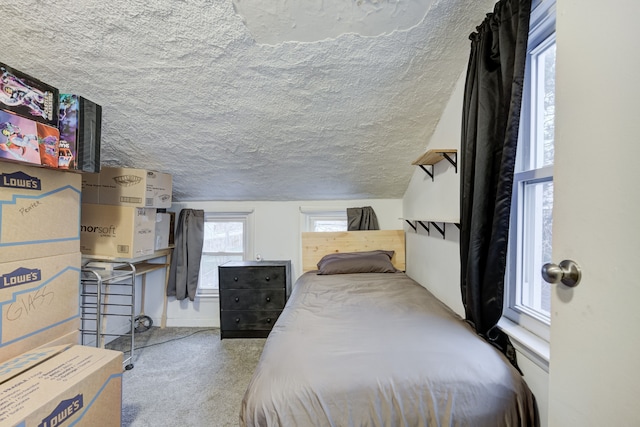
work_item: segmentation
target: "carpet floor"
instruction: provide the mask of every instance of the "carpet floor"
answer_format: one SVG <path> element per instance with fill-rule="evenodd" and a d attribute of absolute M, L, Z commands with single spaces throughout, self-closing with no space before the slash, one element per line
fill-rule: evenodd
<path fill-rule="evenodd" d="M 173 426 L 216 427 L 238 426 L 241 400 L 261 354 L 265 339 L 220 339 L 219 329 L 211 328 L 154 328 L 135 335 L 135 348 L 131 361 L 133 368 L 123 372 L 122 427 L 154 427 Z M 129 356 L 130 340 L 123 337 L 111 342 L 107 347 L 125 352 L 125 358 Z"/>

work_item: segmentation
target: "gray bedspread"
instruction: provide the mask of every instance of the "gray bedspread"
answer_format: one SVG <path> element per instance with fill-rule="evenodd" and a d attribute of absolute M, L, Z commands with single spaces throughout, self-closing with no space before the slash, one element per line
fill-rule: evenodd
<path fill-rule="evenodd" d="M 268 338 L 258 365 L 242 401 L 240 416 L 240 426 L 271 426 L 294 427 L 319 426 L 469 426 L 473 427 L 534 426 L 538 423 L 533 396 L 521 376 L 497 350 L 476 335 L 468 325 L 424 288 L 403 273 L 347 274 L 324 276 L 309 272 L 300 277 L 285 308 Z"/>

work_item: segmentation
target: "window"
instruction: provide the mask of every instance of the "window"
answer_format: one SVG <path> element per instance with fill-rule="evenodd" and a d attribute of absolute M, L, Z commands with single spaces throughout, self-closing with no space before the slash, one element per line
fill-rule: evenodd
<path fill-rule="evenodd" d="M 505 316 L 544 339 L 549 340 L 550 308 L 551 287 L 541 278 L 541 266 L 551 261 L 553 193 L 554 132 L 555 118 L 555 61 L 556 53 L 555 30 L 555 1 L 546 1 L 541 3 L 532 11 L 527 63 L 515 173 L 510 230 L 510 240 L 506 282 Z"/>
<path fill-rule="evenodd" d="M 346 209 L 342 211 L 303 211 L 305 218 L 306 231 L 319 232 L 324 232 L 347 231 L 348 227 L 347 220 Z"/>
<path fill-rule="evenodd" d="M 217 295 L 219 287 L 218 266 L 229 261 L 241 261 L 249 258 L 249 246 L 248 233 L 249 213 L 206 213 L 205 217 L 203 246 L 198 289 L 198 295 Z"/>

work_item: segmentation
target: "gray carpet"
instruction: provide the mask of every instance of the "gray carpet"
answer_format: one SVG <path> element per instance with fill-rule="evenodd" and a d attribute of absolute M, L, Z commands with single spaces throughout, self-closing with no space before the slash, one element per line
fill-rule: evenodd
<path fill-rule="evenodd" d="M 122 427 L 152 427 L 172 426 L 217 427 L 238 426 L 241 400 L 261 353 L 265 339 L 230 339 L 220 340 L 219 329 L 203 328 L 152 328 L 148 331 L 136 334 L 134 356 L 132 360 L 134 368 L 123 372 Z M 128 352 L 130 342 L 120 337 L 106 347 Z"/>

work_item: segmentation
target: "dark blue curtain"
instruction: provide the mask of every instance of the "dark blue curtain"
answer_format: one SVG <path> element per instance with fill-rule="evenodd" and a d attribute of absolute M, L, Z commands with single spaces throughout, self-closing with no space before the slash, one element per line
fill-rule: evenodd
<path fill-rule="evenodd" d="M 501 350 L 517 368 L 515 352 L 507 336 L 496 325 L 502 314 L 511 199 L 525 67 L 531 5 L 531 0 L 501 0 L 471 36 L 471 50 L 465 87 L 462 127 L 461 154 L 461 229 L 460 233 L 461 289 L 466 319 L 479 334 Z"/>

